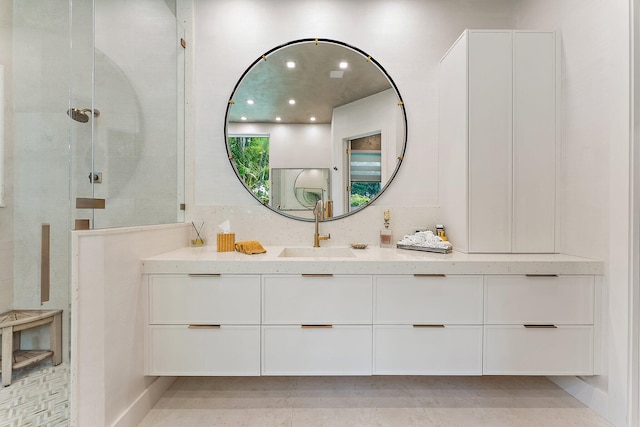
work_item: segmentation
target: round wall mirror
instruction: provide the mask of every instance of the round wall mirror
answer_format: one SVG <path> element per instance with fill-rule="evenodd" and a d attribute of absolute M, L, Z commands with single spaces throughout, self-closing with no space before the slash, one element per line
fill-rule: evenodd
<path fill-rule="evenodd" d="M 407 130 L 404 104 L 395 84 L 382 66 L 370 55 L 357 48 L 338 41 L 326 39 L 301 39 L 276 47 L 257 58 L 241 76 L 230 97 L 225 119 L 225 138 L 230 162 L 237 176 L 251 194 L 264 205 L 281 214 L 295 219 L 312 220 L 315 201 L 321 200 L 333 208 L 331 219 L 339 218 L 355 213 L 369 205 L 388 187 L 401 165 L 405 150 Z"/>

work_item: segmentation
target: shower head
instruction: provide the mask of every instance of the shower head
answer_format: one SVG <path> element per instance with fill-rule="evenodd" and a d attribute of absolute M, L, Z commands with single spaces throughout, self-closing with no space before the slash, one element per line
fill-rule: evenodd
<path fill-rule="evenodd" d="M 98 117 L 100 114 L 99 110 L 95 109 L 94 110 L 90 109 L 83 109 L 81 110 L 76 108 L 72 108 L 67 111 L 67 115 L 76 121 L 83 123 L 87 123 L 89 120 L 89 113 L 93 112 L 93 117 Z"/>

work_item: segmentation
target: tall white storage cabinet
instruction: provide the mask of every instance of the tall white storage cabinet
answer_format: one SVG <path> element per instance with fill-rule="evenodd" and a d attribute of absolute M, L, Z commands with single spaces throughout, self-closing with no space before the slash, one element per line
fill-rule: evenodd
<path fill-rule="evenodd" d="M 559 112 L 559 37 L 555 32 L 498 30 L 466 30 L 441 60 L 439 106 L 439 182 L 442 219 L 447 228 L 447 234 L 457 250 L 470 253 L 556 253 L 556 183 L 559 142 L 558 116 Z"/>

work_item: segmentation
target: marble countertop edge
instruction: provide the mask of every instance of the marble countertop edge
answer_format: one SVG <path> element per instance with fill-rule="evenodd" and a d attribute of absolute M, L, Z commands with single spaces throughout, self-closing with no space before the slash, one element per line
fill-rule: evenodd
<path fill-rule="evenodd" d="M 186 247 L 142 260 L 142 273 L 147 274 L 357 274 L 466 274 L 539 274 L 588 274 L 601 275 L 604 271 L 604 262 L 565 254 L 467 254 L 454 251 L 449 254 L 442 254 L 409 250 L 372 247 L 361 250 L 352 250 L 353 257 L 292 257 L 284 258 L 279 256 L 285 246 L 266 246 L 266 254 L 248 255 L 237 252 L 218 252 L 214 246 L 204 247 Z"/>

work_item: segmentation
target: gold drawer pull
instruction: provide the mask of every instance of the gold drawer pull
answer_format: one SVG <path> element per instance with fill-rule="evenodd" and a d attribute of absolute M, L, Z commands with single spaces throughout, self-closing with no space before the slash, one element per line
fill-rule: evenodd
<path fill-rule="evenodd" d="M 222 274 L 208 273 L 204 273 L 202 274 L 188 274 L 188 277 L 220 277 L 221 275 Z"/>
<path fill-rule="evenodd" d="M 413 327 L 416 328 L 443 328 L 446 326 L 442 324 L 414 324 Z"/>
<path fill-rule="evenodd" d="M 556 274 L 526 274 L 525 277 L 558 277 L 558 275 Z"/>
<path fill-rule="evenodd" d="M 333 274 L 301 274 L 302 277 L 333 277 Z"/>
<path fill-rule="evenodd" d="M 189 326 L 188 324 L 188 329 L 220 329 L 221 327 L 221 325 L 217 325 L 211 324 L 207 325 L 203 324 L 190 324 Z"/>
<path fill-rule="evenodd" d="M 552 324 L 525 324 L 524 326 L 525 328 L 538 329 L 553 329 L 557 328 L 557 326 Z"/>
<path fill-rule="evenodd" d="M 330 324 L 326 324 L 324 325 L 301 325 L 301 328 L 306 329 L 314 329 L 331 328 L 334 326 Z"/>
<path fill-rule="evenodd" d="M 446 277 L 446 274 L 414 274 L 414 277 L 423 278 L 442 278 Z"/>

